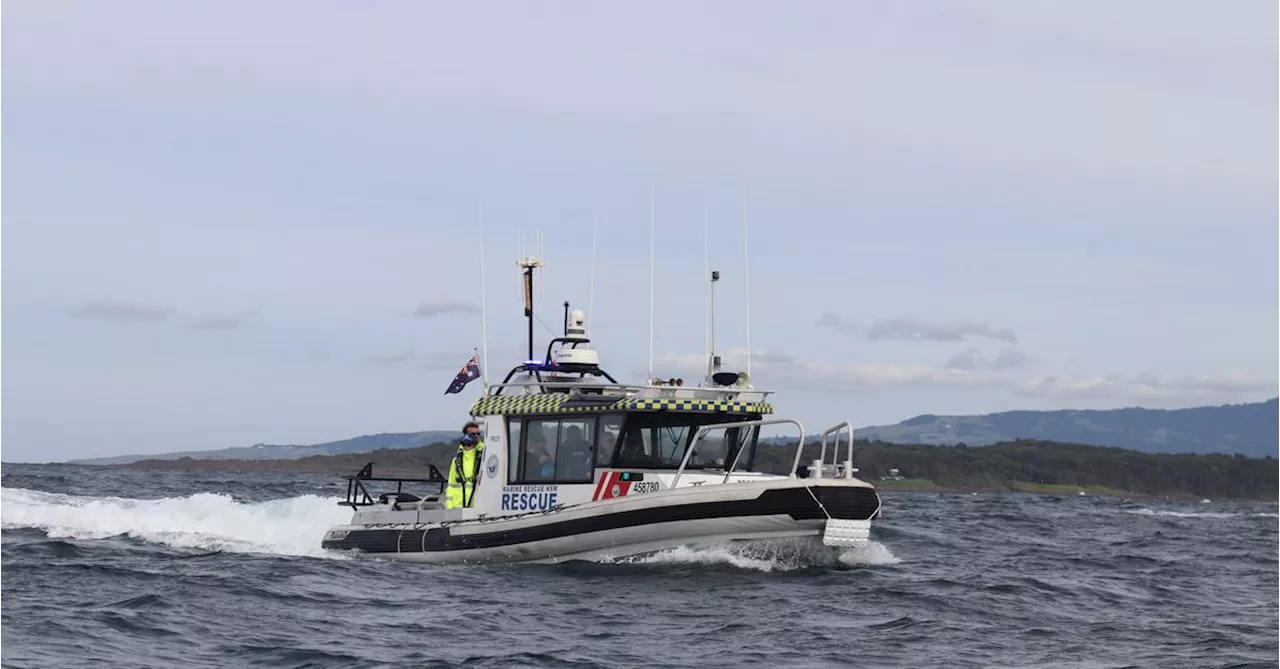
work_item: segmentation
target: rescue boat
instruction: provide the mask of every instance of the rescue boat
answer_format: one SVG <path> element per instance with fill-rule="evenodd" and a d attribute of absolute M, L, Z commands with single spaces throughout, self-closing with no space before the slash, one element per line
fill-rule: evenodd
<path fill-rule="evenodd" d="M 446 477 L 433 465 L 425 478 L 375 477 L 372 462 L 347 479 L 346 505 L 354 509 L 350 522 L 330 528 L 321 541 L 325 549 L 349 550 L 397 561 L 428 563 L 544 562 L 622 558 L 678 547 L 794 537 L 817 537 L 828 547 L 852 548 L 865 545 L 882 502 L 873 486 L 855 476 L 852 425 L 845 420 L 822 432 L 816 460 L 801 463 L 807 433 L 799 420 L 774 416 L 769 391 L 755 389 L 745 372 L 722 371 L 712 343 L 706 378 L 694 386 L 679 379 L 652 379 L 637 385 L 620 383 L 604 370 L 587 334 L 582 311 L 566 309 L 563 335 L 550 340 L 543 358 L 533 359 L 532 272 L 542 261 L 532 257 L 524 259 L 525 314 L 529 319 L 529 359 L 513 367 L 500 384 L 487 384 L 469 411 L 483 436 L 482 470 L 469 508 L 445 508 Z M 788 425 L 798 433 L 788 471 L 777 473 L 756 470 L 762 428 Z M 712 329 L 717 271 L 712 274 Z"/>

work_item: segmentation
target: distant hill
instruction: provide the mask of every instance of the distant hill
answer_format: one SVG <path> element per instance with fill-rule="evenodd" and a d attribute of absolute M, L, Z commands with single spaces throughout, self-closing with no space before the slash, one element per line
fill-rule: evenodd
<path fill-rule="evenodd" d="M 980 447 L 961 448 L 933 445 L 904 445 L 862 441 L 854 454 L 860 477 L 883 490 L 959 491 L 1023 491 L 1047 494 L 1145 496 L 1275 501 L 1278 471 L 1274 460 L 1222 454 L 1155 454 L 1126 449 L 1030 440 L 1022 440 Z M 378 476 L 424 476 L 431 464 L 444 472 L 456 445 L 444 442 L 422 447 L 278 460 L 143 460 L 119 466 L 152 470 L 213 471 L 287 471 L 350 475 L 371 461 Z M 794 462 L 795 442 L 763 445 L 758 451 L 752 469 L 779 474 L 789 473 Z M 801 462 L 809 462 L 819 456 L 818 443 L 806 444 Z"/>
<path fill-rule="evenodd" d="M 176 452 L 161 454 L 127 455 L 100 458 L 73 460 L 69 463 L 95 465 L 126 464 L 143 460 L 176 460 L 182 458 L 205 460 L 271 460 L 288 459 L 292 460 L 319 455 L 337 455 L 349 453 L 363 453 L 381 449 L 401 449 L 422 447 L 439 442 L 447 442 L 458 436 L 458 430 L 445 431 L 430 431 L 407 433 L 382 433 L 311 445 L 278 445 L 258 444 L 248 447 L 235 447 L 217 450 Z"/>
<path fill-rule="evenodd" d="M 971 416 L 920 415 L 894 425 L 866 427 L 855 431 L 856 438 L 903 444 L 957 445 L 982 446 L 1022 439 L 1126 448 L 1153 453 L 1236 453 L 1259 457 L 1276 454 L 1280 446 L 1280 397 L 1263 402 L 1172 410 L 1133 408 L 1101 410 L 1017 411 Z M 70 461 L 74 464 L 124 464 L 145 460 L 174 460 L 185 458 L 208 460 L 259 460 L 298 459 L 312 456 L 370 452 L 375 450 L 415 448 L 456 439 L 457 431 L 435 431 L 408 433 L 383 433 L 312 445 L 257 445 L 216 450 L 118 456 Z M 767 443 L 789 441 L 793 436 L 761 439 Z"/>
<path fill-rule="evenodd" d="M 1256 457 L 1275 456 L 1280 448 L 1280 397 L 1262 402 L 1168 410 L 1137 408 L 1102 410 L 1015 411 L 973 416 L 920 415 L 893 425 L 868 427 L 854 431 L 857 438 L 901 444 L 918 444 L 983 446 L 1016 439 L 1028 439 L 1125 448 L 1154 453 L 1213 453 L 1242 454 Z"/>

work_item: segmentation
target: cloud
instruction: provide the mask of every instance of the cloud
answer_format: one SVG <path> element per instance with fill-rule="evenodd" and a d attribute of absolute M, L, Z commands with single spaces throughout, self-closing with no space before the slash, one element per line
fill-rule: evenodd
<path fill-rule="evenodd" d="M 98 301 L 70 307 L 66 310 L 71 317 L 79 319 L 97 319 L 115 323 L 130 324 L 157 324 L 168 320 L 175 314 L 173 309 L 129 302 L 110 302 Z M 214 331 L 227 331 L 236 329 L 243 325 L 255 308 L 220 317 L 199 317 L 186 320 L 184 327 L 191 330 Z"/>
<path fill-rule="evenodd" d="M 1029 359 L 1018 350 L 1009 348 L 988 359 L 973 348 L 954 354 L 944 366 L 924 364 L 838 363 L 800 360 L 785 354 L 757 351 L 752 354 L 752 383 L 758 388 L 772 390 L 802 390 L 832 393 L 862 393 L 902 388 L 967 390 L 996 389 L 1011 391 L 1017 396 L 1057 401 L 1102 399 L 1114 402 L 1181 405 L 1228 402 L 1239 396 L 1262 393 L 1276 394 L 1278 384 L 1243 374 L 1225 373 L 1194 377 L 1161 378 L 1151 374 L 1128 376 L 1118 374 L 1078 377 L 1051 376 L 1031 379 L 1010 372 L 1026 367 Z M 702 378 L 705 360 L 701 353 L 666 353 L 655 355 L 655 374 L 661 378 L 680 377 L 694 384 Z M 731 372 L 745 369 L 745 348 L 733 347 L 721 353 L 724 369 Z M 636 376 L 645 377 L 646 371 L 637 371 Z"/>
<path fill-rule="evenodd" d="M 74 318 L 81 319 L 99 319 L 114 323 L 131 324 L 150 324 L 162 322 L 172 314 L 172 309 L 125 302 L 93 302 L 67 308 L 68 313 Z"/>
<path fill-rule="evenodd" d="M 982 357 L 979 350 L 971 348 L 957 353 L 951 356 L 946 365 L 946 369 L 965 370 L 1001 370 L 1012 369 L 1024 366 L 1027 362 L 1026 356 L 1016 349 L 1004 349 L 993 358 L 989 360 Z"/>
<path fill-rule="evenodd" d="M 825 312 L 821 316 L 818 322 L 818 326 L 828 328 L 838 332 L 850 333 L 856 331 L 857 325 L 840 314 L 829 312 Z"/>
<path fill-rule="evenodd" d="M 947 322 L 925 322 L 911 315 L 900 317 L 878 320 L 868 328 L 867 338 L 872 341 L 884 339 L 891 340 L 930 341 L 944 342 L 967 341 L 972 337 L 983 337 L 1013 343 L 1018 342 L 1014 330 L 994 328 L 986 323 L 960 320 Z"/>
<path fill-rule="evenodd" d="M 402 363 L 409 362 L 415 359 L 415 349 L 412 347 L 403 351 L 395 353 L 381 355 L 369 356 L 364 359 L 365 362 L 374 363 Z"/>
<path fill-rule="evenodd" d="M 470 358 L 472 352 L 458 352 L 454 353 L 441 353 L 428 355 L 422 363 L 416 366 L 416 369 L 426 371 L 458 371 Z"/>
<path fill-rule="evenodd" d="M 1162 379 L 1152 374 L 1142 374 L 1134 376 L 1114 375 L 1101 375 L 1089 377 L 1068 377 L 1050 376 L 1025 382 L 1016 389 L 1018 394 L 1027 397 L 1058 399 L 1077 399 L 1108 398 L 1144 401 L 1212 401 L 1233 395 L 1275 392 L 1277 385 L 1274 381 L 1264 381 L 1241 373 L 1222 373 L 1196 377 L 1185 377 Z"/>
<path fill-rule="evenodd" d="M 247 321 L 249 316 L 255 310 L 251 309 L 226 316 L 216 317 L 192 318 L 187 321 L 185 327 L 188 329 L 206 331 L 228 331 L 237 329 Z"/>
<path fill-rule="evenodd" d="M 419 318 L 431 318 L 449 313 L 478 313 L 481 308 L 471 303 L 449 299 L 429 299 L 421 302 L 412 314 Z"/>
<path fill-rule="evenodd" d="M 794 357 L 786 354 L 757 351 L 752 355 L 752 361 L 768 364 L 789 364 L 797 361 Z"/>
<path fill-rule="evenodd" d="M 969 370 L 940 368 L 924 364 L 909 365 L 848 363 L 832 363 L 817 361 L 800 361 L 789 355 L 761 351 L 752 353 L 752 368 L 753 384 L 761 388 L 857 393 L 899 387 L 975 388 L 998 386 L 1008 381 L 995 371 L 984 369 Z M 655 374 L 661 377 L 679 376 L 691 381 L 701 378 L 706 359 L 700 354 L 682 354 L 669 352 L 655 356 Z M 724 370 L 745 369 L 746 349 L 734 347 L 721 353 Z"/>
<path fill-rule="evenodd" d="M 385 354 L 368 356 L 364 358 L 364 362 L 382 364 L 393 364 L 412 363 L 415 370 L 420 371 L 445 371 L 456 372 L 467 362 L 474 353 L 470 351 L 463 351 L 441 352 L 421 354 L 413 346 L 402 351 Z"/>

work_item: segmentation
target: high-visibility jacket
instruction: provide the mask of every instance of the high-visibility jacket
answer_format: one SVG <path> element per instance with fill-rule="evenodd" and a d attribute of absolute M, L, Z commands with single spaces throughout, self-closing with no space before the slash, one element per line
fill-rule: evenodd
<path fill-rule="evenodd" d="M 481 440 L 473 449 L 465 449 L 460 445 L 449 467 L 448 485 L 446 491 L 446 508 L 473 507 L 475 490 L 480 478 L 480 473 L 484 444 Z"/>

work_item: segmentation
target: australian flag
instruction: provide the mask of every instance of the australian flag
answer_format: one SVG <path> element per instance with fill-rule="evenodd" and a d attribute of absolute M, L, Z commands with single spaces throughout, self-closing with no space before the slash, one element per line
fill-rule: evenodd
<path fill-rule="evenodd" d="M 468 383 L 480 377 L 480 371 L 478 357 L 474 355 L 461 369 L 444 394 L 453 394 L 460 393 Z"/>

